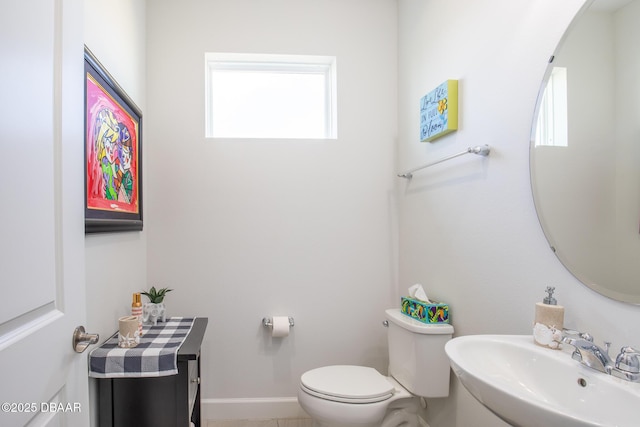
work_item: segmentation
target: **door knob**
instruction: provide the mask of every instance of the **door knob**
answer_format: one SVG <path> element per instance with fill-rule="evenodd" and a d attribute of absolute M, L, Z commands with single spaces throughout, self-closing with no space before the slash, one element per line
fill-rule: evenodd
<path fill-rule="evenodd" d="M 84 326 L 78 326 L 74 331 L 73 335 L 72 344 L 74 351 L 78 353 L 82 353 L 90 344 L 96 344 L 99 339 L 99 334 L 86 334 Z"/>

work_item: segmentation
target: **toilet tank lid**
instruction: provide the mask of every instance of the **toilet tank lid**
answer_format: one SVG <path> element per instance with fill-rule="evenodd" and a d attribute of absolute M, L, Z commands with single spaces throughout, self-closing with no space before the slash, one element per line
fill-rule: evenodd
<path fill-rule="evenodd" d="M 431 324 L 426 324 L 412 318 L 404 314 L 402 314 L 399 308 L 385 310 L 385 314 L 388 321 L 392 322 L 397 325 L 412 332 L 420 334 L 453 334 L 454 330 L 453 326 L 445 323 Z"/>

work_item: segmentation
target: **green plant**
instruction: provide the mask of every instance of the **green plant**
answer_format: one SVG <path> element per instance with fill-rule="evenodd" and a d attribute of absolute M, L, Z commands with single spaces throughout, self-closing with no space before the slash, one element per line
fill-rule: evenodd
<path fill-rule="evenodd" d="M 141 294 L 147 296 L 149 299 L 151 303 L 162 303 L 165 296 L 168 292 L 172 291 L 172 289 L 166 288 L 164 288 L 156 290 L 156 287 L 152 287 L 148 290 L 150 291 L 145 291 L 141 292 Z"/>

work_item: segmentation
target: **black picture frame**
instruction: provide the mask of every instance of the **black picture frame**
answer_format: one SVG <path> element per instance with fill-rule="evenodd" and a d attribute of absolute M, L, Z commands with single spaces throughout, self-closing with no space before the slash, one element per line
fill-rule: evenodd
<path fill-rule="evenodd" d="M 130 231 L 141 231 L 143 227 L 142 144 L 142 112 L 89 49 L 85 45 L 84 56 L 84 165 L 85 233 L 96 233 Z"/>

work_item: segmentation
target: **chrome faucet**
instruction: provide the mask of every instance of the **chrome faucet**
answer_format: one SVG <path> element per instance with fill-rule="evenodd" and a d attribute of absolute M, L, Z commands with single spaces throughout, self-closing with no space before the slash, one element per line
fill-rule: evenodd
<path fill-rule="evenodd" d="M 572 354 L 572 358 L 591 368 L 610 375 L 615 365 L 608 354 L 610 343 L 606 341 L 604 349 L 593 343 L 593 339 L 589 334 L 568 330 L 563 330 L 562 342 L 576 348 Z"/>
<path fill-rule="evenodd" d="M 614 362 L 609 355 L 610 342 L 604 342 L 604 349 L 593 343 L 593 337 L 587 333 L 582 333 L 575 331 L 564 329 L 562 336 L 562 343 L 573 346 L 575 350 L 572 354 L 572 358 L 578 361 L 588 367 L 607 374 L 632 382 L 640 382 L 640 351 L 630 347 L 623 347 Z"/>

